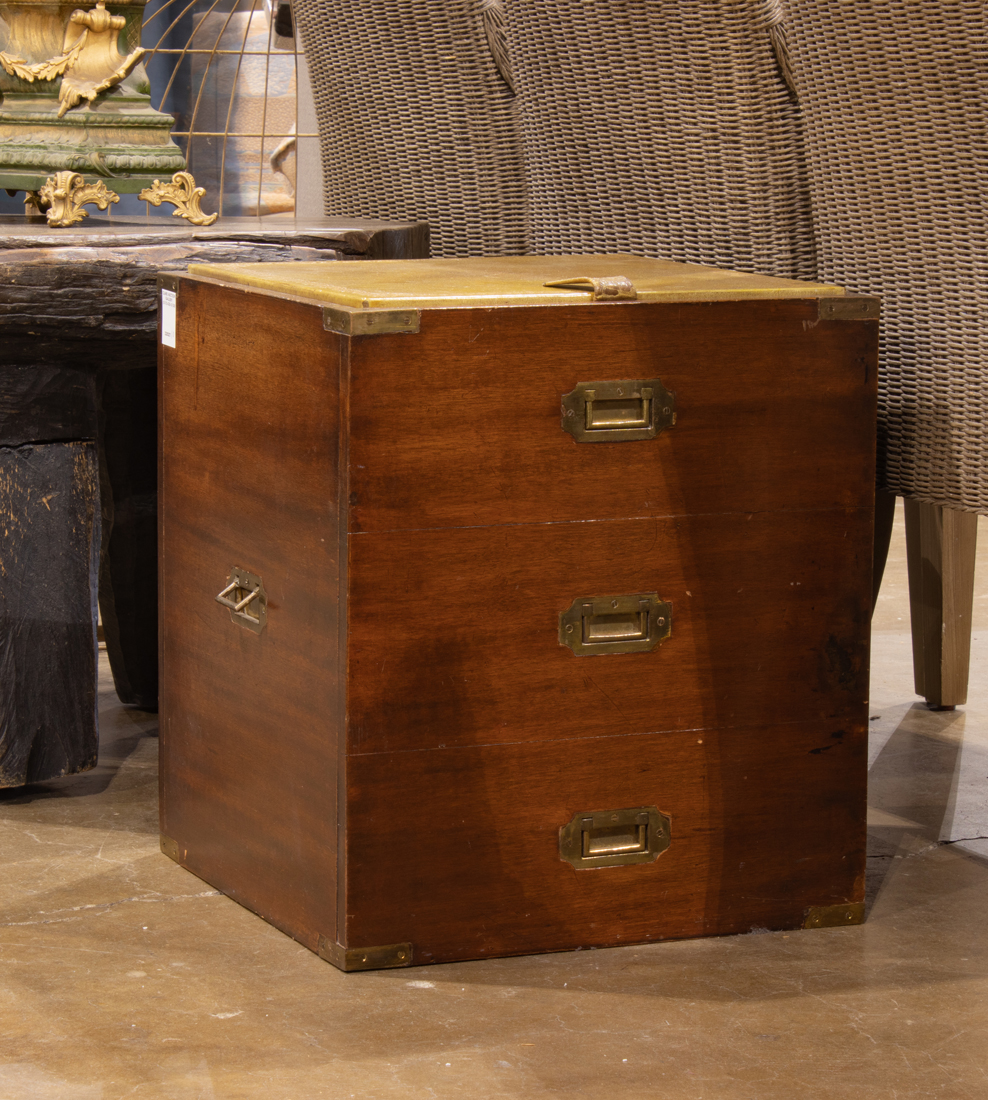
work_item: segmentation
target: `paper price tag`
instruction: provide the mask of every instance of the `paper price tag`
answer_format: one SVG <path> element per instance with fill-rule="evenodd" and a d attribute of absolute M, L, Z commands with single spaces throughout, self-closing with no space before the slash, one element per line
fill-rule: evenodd
<path fill-rule="evenodd" d="M 176 349 L 176 292 L 162 288 L 161 295 L 161 345 Z"/>

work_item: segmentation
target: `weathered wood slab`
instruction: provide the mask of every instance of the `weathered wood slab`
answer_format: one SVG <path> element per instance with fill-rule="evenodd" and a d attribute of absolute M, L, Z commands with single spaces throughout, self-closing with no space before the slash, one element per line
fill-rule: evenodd
<path fill-rule="evenodd" d="M 98 741 L 96 711 L 95 577 L 99 553 L 98 477 L 96 447 L 92 442 L 59 443 L 0 446 L 0 734 L 0 787 L 20 786 L 84 770 L 95 765 Z"/>
<path fill-rule="evenodd" d="M 295 222 L 293 218 L 228 219 L 206 228 L 167 224 L 162 227 L 134 219 L 117 219 L 99 226 L 96 222 L 54 232 L 45 225 L 7 224 L 10 219 L 0 219 L 0 329 L 4 338 L 4 361 L 14 363 L 71 363 L 88 368 L 146 366 L 153 361 L 157 314 L 155 281 L 158 271 L 185 271 L 190 263 L 266 262 L 411 258 L 428 255 L 428 228 L 422 223 L 381 223 L 363 220 Z"/>

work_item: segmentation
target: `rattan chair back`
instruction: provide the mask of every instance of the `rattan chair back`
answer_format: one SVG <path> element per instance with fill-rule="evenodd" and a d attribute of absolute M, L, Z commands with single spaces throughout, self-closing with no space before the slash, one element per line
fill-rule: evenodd
<path fill-rule="evenodd" d="M 792 70 L 804 114 L 820 277 L 883 297 L 880 391 L 880 480 L 890 492 L 957 509 L 988 513 L 988 196 L 988 33 L 982 0 L 873 0 L 868 4 L 834 3 L 830 0 L 789 0 Z"/>
<path fill-rule="evenodd" d="M 786 276 L 814 276 L 814 257 L 799 112 L 786 79 L 782 4 L 777 0 L 719 3 L 708 0 L 609 0 L 605 3 L 575 3 L 570 0 L 505 0 L 511 66 L 521 108 L 520 120 L 530 194 L 528 246 L 534 253 L 623 251 Z"/>
<path fill-rule="evenodd" d="M 513 93 L 498 64 L 498 5 L 482 0 L 297 0 L 293 7 L 311 73 L 320 138 L 326 215 L 429 221 L 433 256 L 524 253 L 525 184 Z"/>

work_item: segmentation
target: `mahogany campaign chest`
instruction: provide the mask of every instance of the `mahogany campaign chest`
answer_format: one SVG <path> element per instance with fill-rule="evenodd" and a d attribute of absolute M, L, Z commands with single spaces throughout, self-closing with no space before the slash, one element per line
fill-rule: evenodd
<path fill-rule="evenodd" d="M 193 266 L 188 276 L 163 276 L 160 374 L 161 826 L 164 852 L 337 966 L 349 970 L 860 921 L 863 916 L 868 655 L 871 590 L 878 302 L 825 286 L 624 256 Z"/>

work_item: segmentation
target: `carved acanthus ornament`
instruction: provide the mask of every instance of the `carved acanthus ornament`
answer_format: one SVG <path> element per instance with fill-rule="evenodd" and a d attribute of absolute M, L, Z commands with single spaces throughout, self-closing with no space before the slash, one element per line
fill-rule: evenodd
<path fill-rule="evenodd" d="M 29 66 L 24 59 L 0 51 L 0 66 L 10 75 L 32 83 L 36 77 L 34 70 L 37 66 Z"/>
<path fill-rule="evenodd" d="M 92 204 L 105 211 L 110 203 L 119 203 L 119 196 L 106 188 L 101 180 L 88 185 L 81 174 L 63 171 L 49 178 L 38 193 L 39 205 L 42 209 L 46 208 L 46 214 L 49 225 L 53 227 L 67 227 L 82 221 L 88 214 L 81 206 Z"/>
<path fill-rule="evenodd" d="M 142 190 L 137 197 L 142 201 L 146 201 L 157 207 L 164 202 L 176 206 L 173 216 L 183 217 L 195 225 L 210 225 L 217 220 L 217 214 L 207 215 L 201 210 L 200 201 L 205 192 L 204 188 L 196 186 L 193 176 L 189 172 L 181 171 L 174 174 L 170 183 L 165 183 L 155 180 L 153 186 Z"/>
<path fill-rule="evenodd" d="M 8 74 L 29 82 L 62 80 L 59 92 L 59 118 L 84 100 L 91 102 L 100 94 L 125 79 L 144 55 L 145 49 L 139 48 L 127 55 L 121 54 L 116 43 L 127 20 L 106 11 L 105 0 L 98 0 L 96 7 L 87 11 L 78 9 L 72 13 L 65 34 L 62 54 L 47 60 L 29 65 L 21 58 L 0 52 L 0 65 Z"/>
<path fill-rule="evenodd" d="M 176 206 L 176 214 L 197 225 L 210 225 L 217 217 L 203 214 L 200 201 L 205 192 L 185 170 L 186 160 L 170 134 L 175 118 L 152 108 L 147 80 L 140 63 L 146 51 L 139 47 L 143 0 L 127 0 L 112 12 L 106 9 L 107 0 L 83 0 L 96 6 L 72 10 L 73 0 L 0 0 L 0 160 L 0 187 L 26 193 L 25 213 L 45 212 L 50 227 L 68 227 L 88 216 L 83 205 L 94 205 L 105 211 L 123 193 L 141 192 L 140 197 L 159 207 L 163 201 Z M 161 183 L 157 176 L 174 174 L 170 182 Z M 115 190 L 109 190 L 102 181 L 86 182 L 100 176 Z"/>

